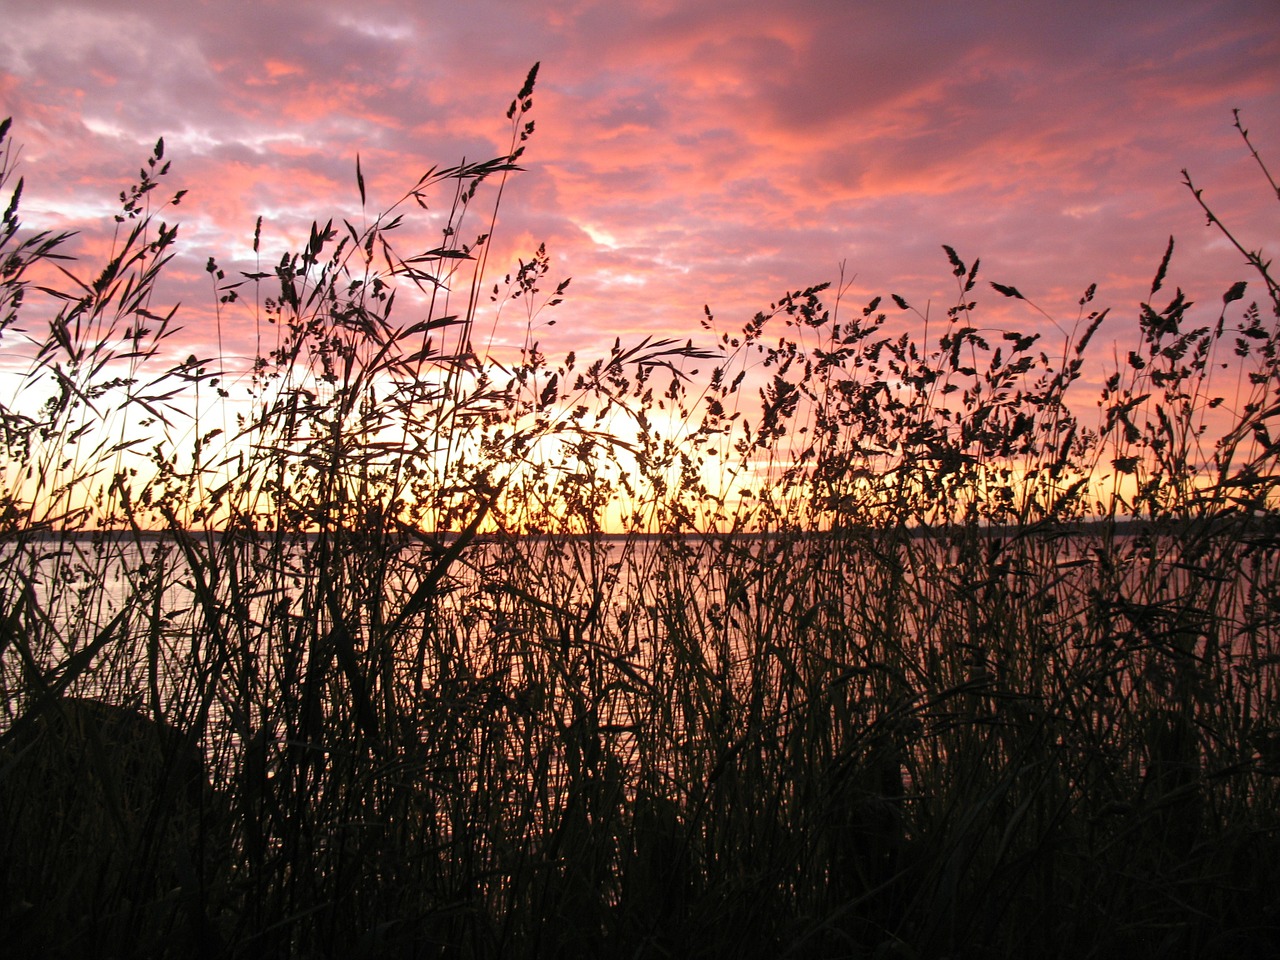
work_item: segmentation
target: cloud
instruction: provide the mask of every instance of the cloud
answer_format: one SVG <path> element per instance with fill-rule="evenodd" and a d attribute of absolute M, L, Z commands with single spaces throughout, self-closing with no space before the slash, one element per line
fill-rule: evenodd
<path fill-rule="evenodd" d="M 783 7 L 760 0 L 610 4 L 589 0 L 556 4 L 375 2 L 170 4 L 28 4 L 11 12 L 0 46 L 0 95 L 25 149 L 29 218 L 63 224 L 100 213 L 163 134 L 175 184 L 191 191 L 182 207 L 191 266 L 214 254 L 229 268 L 248 269 L 248 239 L 260 214 L 274 255 L 304 239 L 312 219 L 366 218 L 399 198 L 429 166 L 496 155 L 512 135 L 501 114 L 531 63 L 542 60 L 527 167 L 506 190 L 490 259 L 497 276 L 545 240 L 557 274 L 576 278 L 549 342 L 582 352 L 631 332 L 689 333 L 706 302 L 732 326 L 787 290 L 837 276 L 842 261 L 858 295 L 897 291 L 915 303 L 954 295 L 941 243 L 950 243 L 1054 312 L 1072 312 L 1082 287 L 1097 279 L 1102 296 L 1131 312 L 1170 233 L 1183 237 L 1175 266 L 1190 287 L 1228 284 L 1242 274 L 1238 256 L 1214 244 L 1179 176 L 1187 166 L 1245 235 L 1266 240 L 1265 189 L 1231 126 L 1231 108 L 1239 106 L 1263 149 L 1280 150 L 1280 41 L 1268 0 L 1209 3 L 884 3 L 808 0 Z M 194 319 L 210 309 L 207 286 L 195 269 L 172 293 Z M 435 213 L 422 211 L 405 227 L 405 239 L 430 245 Z M 357 152 L 371 203 L 361 211 L 354 181 Z M 226 335 L 251 350 L 248 322 L 240 317 Z"/>

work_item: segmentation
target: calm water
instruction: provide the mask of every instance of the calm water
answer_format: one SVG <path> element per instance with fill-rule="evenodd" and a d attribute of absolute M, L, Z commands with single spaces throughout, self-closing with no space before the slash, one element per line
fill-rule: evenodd
<path fill-rule="evenodd" d="M 6 610 L 40 610 L 34 635 L 26 636 L 37 659 L 51 665 L 92 642 L 111 624 L 113 649 L 133 648 L 132 660 L 188 660 L 192 639 L 209 633 L 203 597 L 212 603 L 220 630 L 262 636 L 314 609 L 328 610 L 308 592 L 325 579 L 320 568 L 335 570 L 345 617 L 359 616 L 362 631 L 393 619 L 419 583 L 437 573 L 429 615 L 435 632 L 473 644 L 498 636 L 541 630 L 547 643 L 606 643 L 616 653 L 667 641 L 681 618 L 698 618 L 690 632 L 701 639 L 727 635 L 750 621 L 782 616 L 801 618 L 815 608 L 829 612 L 866 602 L 867 589 L 892 582 L 907 602 L 901 612 L 903 633 L 924 636 L 931 630 L 930 593 L 951 582 L 940 602 L 953 604 L 969 590 L 979 604 L 997 595 L 1044 606 L 1043 616 L 1086 617 L 1100 610 L 1138 623 L 1137 608 L 1147 608 L 1148 629 L 1196 629 L 1196 623 L 1174 623 L 1179 607 L 1212 609 L 1229 632 L 1274 641 L 1280 609 L 1271 587 L 1280 577 L 1275 550 L 1253 550 L 1224 538 L 1225 557 L 1209 555 L 1191 563 L 1180 557 L 1178 541 L 1118 537 L 1105 552 L 1097 536 L 1077 534 L 1022 542 L 1018 555 L 1006 562 L 1007 542 L 994 536 L 969 547 L 983 554 L 974 567 L 987 581 L 967 583 L 962 549 L 935 539 L 907 538 L 888 557 L 884 543 L 845 542 L 841 550 L 819 539 L 802 544 L 760 539 L 724 540 L 576 539 L 473 544 L 443 572 L 427 547 L 409 546 L 385 563 L 366 564 L 358 551 L 322 554 L 313 540 L 275 556 L 240 542 L 199 540 L 200 569 L 193 570 L 180 546 L 168 539 L 76 539 L 0 546 L 0 598 Z M 6 671 L 16 667 L 12 653 L 4 658 Z"/>
<path fill-rule="evenodd" d="M 994 536 L 962 548 L 923 538 L 871 543 L 740 541 L 569 540 L 478 544 L 465 551 L 435 583 L 433 605 L 420 613 L 429 629 L 400 631 L 395 660 L 407 690 L 500 675 L 510 695 L 568 696 L 569 675 L 597 669 L 618 682 L 595 681 L 599 723 L 615 728 L 619 756 L 635 748 L 627 733 L 646 680 L 693 656 L 706 676 L 725 667 L 735 683 L 759 684 L 760 644 L 781 637 L 804 641 L 814 610 L 826 617 L 813 642 L 829 642 L 843 616 L 856 643 L 861 625 L 895 607 L 894 642 L 915 643 L 923 670 L 937 637 L 957 637 L 956 623 L 1010 603 L 1035 605 L 1034 615 L 1066 637 L 1085 636 L 1093 618 L 1108 617 L 1120 643 L 1185 645 L 1189 653 L 1202 657 L 1212 641 L 1226 649 L 1230 668 L 1250 677 L 1239 696 L 1267 699 L 1277 689 L 1280 637 L 1280 551 L 1223 541 L 1223 554 L 1188 563 L 1177 540 L 1122 538 L 1106 551 L 1094 535 L 1029 541 L 1003 568 L 1006 542 Z M 172 541 L 107 539 L 0 547 L 0 602 L 34 627 L 19 638 L 53 683 L 69 658 L 106 637 L 73 692 L 110 699 L 203 702 L 197 684 L 217 652 L 201 596 L 214 605 L 213 621 L 231 653 L 220 683 L 231 692 L 241 671 L 253 671 L 264 691 L 292 689 L 313 638 L 322 636 L 314 590 L 321 562 L 342 565 L 344 617 L 360 619 L 356 647 L 391 618 L 440 561 L 425 547 L 407 548 L 384 564 L 363 566 L 358 551 L 322 556 L 313 540 L 274 557 L 241 544 L 201 541 L 201 568 L 193 571 L 182 549 Z M 25 689 L 24 658 L 0 649 L 0 666 L 6 691 Z M 237 738 L 218 701 L 209 722 L 223 725 L 220 742 L 233 748 Z M 429 655 L 414 654 L 415 636 L 430 632 Z M 974 664 L 999 669 L 975 643 Z M 547 669 L 556 656 L 575 661 L 573 670 Z M 671 710 L 667 730 L 677 737 L 684 721 Z M 1212 625 L 1184 613 L 1211 609 Z M 848 648 L 830 652 L 837 661 L 857 656 Z M 669 677 L 654 688 L 675 690 Z M 775 655 L 767 669 L 784 669 Z"/>

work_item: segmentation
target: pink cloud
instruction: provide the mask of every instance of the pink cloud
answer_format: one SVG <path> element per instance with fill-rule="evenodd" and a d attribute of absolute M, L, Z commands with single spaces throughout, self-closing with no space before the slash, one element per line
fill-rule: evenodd
<path fill-rule="evenodd" d="M 1263 150 L 1280 151 L 1280 40 L 1270 3 L 888 4 L 811 0 L 786 7 L 764 2 L 561 4 L 544 11 L 493 1 L 460 6 L 386 1 L 356 10 L 345 4 L 290 5 L 231 2 L 197 8 L 145 3 L 127 20 L 108 3 L 17 11 L 0 49 L 0 98 L 26 148 L 29 210 L 51 221 L 110 201 L 159 135 L 165 136 L 177 186 L 186 186 L 190 271 L 174 281 L 194 319 L 211 309 L 199 267 L 210 253 L 239 269 L 257 215 L 267 214 L 263 257 L 303 240 L 311 220 L 362 216 L 355 188 L 355 156 L 359 152 L 372 209 L 399 198 L 429 165 L 495 154 L 510 135 L 501 114 L 531 62 L 542 60 L 526 171 L 509 185 L 490 257 L 496 277 L 545 240 L 559 274 L 576 277 L 547 344 L 584 351 L 622 334 L 694 332 L 704 302 L 732 327 L 786 290 L 834 277 L 842 260 L 856 280 L 852 295 L 897 292 L 920 304 L 954 294 L 941 243 L 983 260 L 988 277 L 1015 284 L 1056 316 L 1072 316 L 1082 288 L 1098 280 L 1103 300 L 1131 313 L 1171 232 L 1181 239 L 1174 270 L 1208 300 L 1243 273 L 1237 256 L 1216 246 L 1178 178 L 1186 165 L 1247 236 L 1268 240 L 1264 193 L 1230 124 L 1230 109 L 1239 105 Z M 405 230 L 430 244 L 432 214 L 422 213 Z M 1044 323 L 1001 302 L 990 308 L 1025 323 Z"/>

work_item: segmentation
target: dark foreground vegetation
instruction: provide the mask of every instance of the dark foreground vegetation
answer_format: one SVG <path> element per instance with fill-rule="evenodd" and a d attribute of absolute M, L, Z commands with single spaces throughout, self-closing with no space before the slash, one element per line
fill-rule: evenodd
<path fill-rule="evenodd" d="M 601 357 L 547 361 L 534 338 L 566 285 L 541 291 L 550 266 L 542 250 L 496 286 L 481 279 L 493 206 L 529 135 L 533 75 L 512 105 L 508 155 L 431 172 L 371 227 L 317 223 L 303 250 L 233 278 L 209 260 L 219 320 L 256 319 L 263 349 L 241 369 L 228 357 L 169 359 L 180 316 L 154 301 L 178 231 L 165 223 L 163 145 L 123 201 L 110 262 L 92 275 L 61 259 L 67 237 L 19 231 L 16 183 L 0 231 L 0 359 L 16 392 L 0 412 L 0 920 L 6 956 L 413 957 L 1260 957 L 1280 952 L 1280 543 L 1277 522 L 1280 291 L 1260 256 L 1240 248 L 1253 273 L 1196 305 L 1166 287 L 1172 241 L 1136 322 L 1106 322 L 1117 368 L 1093 370 L 1084 355 L 1104 320 L 1088 290 L 1064 343 L 985 328 L 981 301 L 1032 308 L 947 247 L 958 299 L 944 317 L 922 317 L 900 296 L 853 307 L 825 287 L 793 292 L 738 333 L 720 335 L 707 314 L 707 344 L 619 343 Z M 395 245 L 423 204 L 450 217 L 438 247 L 403 256 Z M 528 331 L 519 356 L 492 352 L 492 328 Z"/>

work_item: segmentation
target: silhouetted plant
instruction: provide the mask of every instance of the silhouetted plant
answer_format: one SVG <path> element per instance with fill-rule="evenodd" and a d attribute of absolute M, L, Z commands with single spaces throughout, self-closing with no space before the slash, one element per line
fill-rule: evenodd
<path fill-rule="evenodd" d="M 1181 290 L 1158 302 L 1174 259 L 1171 240 L 1139 316 L 1135 341 L 1082 407 L 1087 350 L 1108 320 L 1091 285 L 1062 344 L 988 325 L 986 295 L 1039 310 L 1016 286 L 979 283 L 979 265 L 944 247 L 958 297 L 940 319 L 893 295 L 850 308 L 843 285 L 792 290 L 732 335 L 704 316 L 711 346 L 652 339 L 549 361 L 536 334 L 566 293 L 542 247 L 494 285 L 485 264 L 498 204 L 528 142 L 536 66 L 509 108 L 510 142 L 498 158 L 430 170 L 370 226 L 316 221 L 301 249 L 234 277 L 209 258 L 217 321 L 247 315 L 265 346 L 249 367 L 173 353 L 179 313 L 153 305 L 178 233 L 151 207 L 168 172 L 161 140 L 122 202 L 106 268 L 80 277 L 66 259 L 71 236 L 21 231 L 17 183 L 0 231 L 0 334 L 16 396 L 2 407 L 0 579 L 0 796 L 27 796 L 33 768 L 57 797 L 76 768 L 32 751 L 32 735 L 91 700 L 180 744 L 162 758 L 159 783 L 185 777 L 192 748 L 203 754 L 199 836 L 210 859 L 168 891 L 113 867 L 96 878 L 93 896 L 30 912 L 19 877 L 6 874 L 5 915 L 53 953 L 75 951 L 109 920 L 120 950 L 188 954 L 169 924 L 200 930 L 208 955 L 1031 955 L 1256 953 L 1275 946 L 1277 718 L 1275 460 L 1279 294 L 1267 261 L 1225 231 L 1188 177 L 1196 201 L 1243 255 L 1265 296 L 1246 305 L 1246 282 L 1233 282 L 1205 320 Z M 190 835 L 154 815 L 122 819 L 120 863 L 138 863 Z M 422 207 L 444 214 L 439 245 L 409 254 L 397 247 L 402 227 Z M 1 849 L 29 854 L 41 839 L 10 825 Z M 49 316 L 23 353 L 14 337 L 32 314 Z M 504 354 L 492 332 L 518 323 L 520 349 Z M 112 815 L 112 780 L 84 821 Z M 72 740 L 110 763 L 107 737 Z M 6 121 L 0 181 L 11 179 Z"/>

